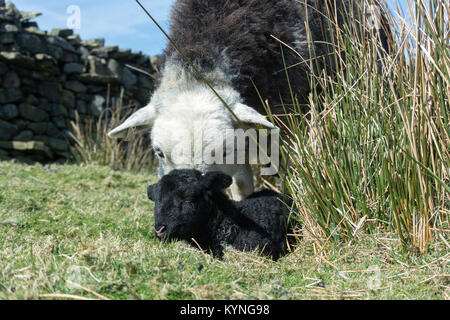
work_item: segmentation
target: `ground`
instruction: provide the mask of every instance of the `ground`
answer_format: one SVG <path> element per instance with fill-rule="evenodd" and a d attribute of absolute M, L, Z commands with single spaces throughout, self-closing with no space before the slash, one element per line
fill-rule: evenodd
<path fill-rule="evenodd" d="M 450 295 L 448 243 L 436 241 L 428 254 L 420 255 L 412 251 L 403 250 L 399 242 L 393 234 L 364 235 L 356 242 L 349 244 L 328 244 L 326 250 L 318 252 L 306 238 L 300 241 L 290 254 L 276 262 L 248 253 L 227 250 L 223 261 L 216 260 L 183 242 L 161 243 L 153 234 L 152 202 L 146 198 L 146 186 L 156 181 L 156 177 L 147 172 L 135 173 L 116 171 L 110 168 L 92 165 L 25 165 L 0 161 L 0 299 L 223 299 L 448 299 Z"/>

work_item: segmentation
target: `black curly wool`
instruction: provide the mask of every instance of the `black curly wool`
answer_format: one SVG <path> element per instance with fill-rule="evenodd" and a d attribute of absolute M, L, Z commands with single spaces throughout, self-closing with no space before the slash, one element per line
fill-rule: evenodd
<path fill-rule="evenodd" d="M 257 249 L 262 253 L 270 256 L 276 260 L 286 251 L 286 239 L 287 229 L 285 221 L 286 203 L 290 201 L 282 195 L 272 191 L 266 190 L 254 193 L 246 199 L 241 201 L 231 201 L 223 191 L 233 182 L 228 175 L 218 172 L 211 172 L 202 176 L 197 170 L 175 170 L 162 178 L 158 183 L 148 187 L 148 197 L 155 202 L 155 228 L 157 236 L 163 239 L 171 239 L 184 240 L 211 253 L 216 257 L 221 258 L 223 254 L 223 247 L 230 246 L 238 250 L 251 251 Z"/>
<path fill-rule="evenodd" d="M 312 71 L 327 67 L 333 69 L 335 60 L 332 54 L 336 49 L 332 39 L 336 32 L 336 24 L 342 27 L 350 11 L 356 16 L 360 13 L 363 0 L 178 0 L 172 8 L 170 31 L 173 40 L 183 52 L 196 66 L 204 74 L 220 69 L 228 78 L 233 88 L 240 93 L 246 104 L 265 114 L 256 86 L 263 99 L 267 99 L 274 114 L 284 113 L 281 102 L 287 105 L 292 104 L 292 98 L 285 71 L 285 65 L 289 67 L 288 71 L 290 84 L 300 102 L 305 102 L 308 94 L 311 90 L 308 78 Z M 189 65 L 170 43 L 164 51 L 165 60 L 190 70 Z M 382 31 L 381 40 L 383 46 L 387 48 L 387 36 Z M 284 55 L 283 61 L 281 47 Z"/>

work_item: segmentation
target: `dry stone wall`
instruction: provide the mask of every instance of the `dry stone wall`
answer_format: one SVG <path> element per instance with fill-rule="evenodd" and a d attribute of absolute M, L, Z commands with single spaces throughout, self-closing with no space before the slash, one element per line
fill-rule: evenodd
<path fill-rule="evenodd" d="M 40 14 L 19 11 L 13 3 L 0 0 L 0 159 L 18 158 L 23 160 L 44 161 L 62 161 L 71 157 L 69 133 L 71 120 L 75 120 L 76 111 L 81 118 L 98 118 L 105 108 L 108 101 L 110 106 L 122 94 L 123 104 L 131 104 L 137 107 L 143 106 L 148 102 L 154 85 L 151 75 L 155 74 L 154 59 L 144 54 L 115 46 L 105 46 L 104 39 L 81 40 L 79 36 L 69 29 L 54 29 L 49 32 L 40 30 L 36 22 L 31 21 Z"/>

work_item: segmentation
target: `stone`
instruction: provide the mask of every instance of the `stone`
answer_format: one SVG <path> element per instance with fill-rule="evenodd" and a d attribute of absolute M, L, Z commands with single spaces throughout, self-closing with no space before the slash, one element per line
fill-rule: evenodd
<path fill-rule="evenodd" d="M 39 54 L 35 54 L 35 59 L 39 61 L 37 62 L 40 63 L 42 61 L 51 61 L 52 63 L 56 65 L 58 63 L 54 58 L 54 57 L 48 54 L 44 53 L 37 53 Z"/>
<path fill-rule="evenodd" d="M 71 29 L 62 29 L 54 28 L 54 30 L 53 28 L 49 34 L 54 36 L 63 37 L 61 38 L 66 38 L 73 35 L 73 30 Z"/>
<path fill-rule="evenodd" d="M 87 112 L 87 105 L 85 101 L 81 100 L 77 100 L 76 105 L 77 105 L 77 109 L 80 114 L 87 114 L 88 110 Z"/>
<path fill-rule="evenodd" d="M 34 19 L 42 15 L 42 13 L 36 12 L 28 12 L 20 11 L 21 16 L 20 20 L 23 22 L 33 19 Z"/>
<path fill-rule="evenodd" d="M 28 103 L 34 105 L 39 105 L 39 99 L 35 96 L 31 94 L 27 96 L 26 101 Z"/>
<path fill-rule="evenodd" d="M 81 39 L 79 35 L 77 34 L 72 34 L 74 35 L 67 36 L 66 39 L 70 43 L 74 46 L 78 47 L 79 46 L 81 45 Z"/>
<path fill-rule="evenodd" d="M 34 139 L 35 141 L 39 141 L 45 143 L 43 144 L 48 145 L 49 139 L 49 137 L 47 136 L 35 136 Z"/>
<path fill-rule="evenodd" d="M 153 81 L 149 76 L 142 74 L 141 73 L 138 77 L 139 81 L 139 86 L 140 88 L 144 88 L 152 90 L 154 86 L 154 82 Z"/>
<path fill-rule="evenodd" d="M 115 83 L 119 82 L 119 77 L 111 72 L 106 65 L 100 58 L 91 55 L 87 57 L 87 62 L 89 73 L 85 73 L 80 75 L 80 80 L 84 82 L 99 83 L 105 84 L 110 83 Z"/>
<path fill-rule="evenodd" d="M 106 101 L 106 100 L 103 96 L 99 95 L 95 95 L 93 100 L 91 101 L 90 108 L 91 112 L 94 116 L 99 117 L 104 109 L 104 104 Z"/>
<path fill-rule="evenodd" d="M 67 51 L 63 51 L 63 54 L 61 58 L 61 61 L 67 63 L 75 63 L 80 61 L 80 58 L 78 53 L 69 52 Z"/>
<path fill-rule="evenodd" d="M 51 75 L 59 75 L 60 71 L 59 66 L 58 68 L 57 62 L 53 56 L 43 53 L 39 53 L 35 55 L 35 56 L 37 67 L 38 70 L 44 72 L 46 76 Z"/>
<path fill-rule="evenodd" d="M 69 150 L 70 146 L 68 142 L 65 140 L 54 138 L 49 138 L 48 143 L 51 149 L 57 151 L 61 151 L 63 152 Z"/>
<path fill-rule="evenodd" d="M 134 86 L 137 82 L 138 79 L 136 75 L 128 68 L 124 68 L 122 71 L 122 82 L 124 86 L 128 88 Z"/>
<path fill-rule="evenodd" d="M 35 62 L 33 58 L 26 56 L 19 52 L 11 52 L 3 51 L 1 52 L 0 53 L 0 60 L 4 61 L 8 64 L 14 64 L 22 67 L 29 68 L 33 68 L 35 64 Z"/>
<path fill-rule="evenodd" d="M 37 122 L 35 123 L 31 123 L 26 127 L 29 129 L 37 135 L 41 135 L 47 132 L 47 122 Z"/>
<path fill-rule="evenodd" d="M 111 58 L 117 59 L 120 60 L 125 59 L 126 61 L 131 54 L 131 49 L 120 49 L 116 52 L 111 52 L 110 57 Z"/>
<path fill-rule="evenodd" d="M 84 68 L 84 66 L 78 63 L 66 63 L 63 68 L 64 73 L 70 74 L 77 73 L 75 74 L 80 74 L 83 72 Z"/>
<path fill-rule="evenodd" d="M 82 59 L 86 59 L 89 55 L 90 54 L 88 49 L 84 47 L 80 46 L 78 50 L 80 55 L 81 55 Z"/>
<path fill-rule="evenodd" d="M 51 115 L 54 116 L 68 116 L 68 112 L 66 107 L 64 105 L 60 104 L 52 104 L 50 105 L 51 111 Z"/>
<path fill-rule="evenodd" d="M 17 88 L 0 88 L 0 104 L 8 104 L 20 101 L 23 97 L 23 95 L 21 90 Z"/>
<path fill-rule="evenodd" d="M 150 59 L 150 63 L 153 69 L 157 72 L 161 71 L 159 69 L 161 63 L 161 59 L 160 55 L 153 55 Z"/>
<path fill-rule="evenodd" d="M 64 53 L 64 50 L 60 47 L 51 44 L 47 44 L 47 49 L 48 47 L 47 53 L 54 57 L 55 59 L 59 61 L 62 57 Z"/>
<path fill-rule="evenodd" d="M 107 59 L 108 57 L 108 53 L 105 49 L 104 47 L 98 47 L 100 48 L 96 48 L 92 49 L 90 53 L 98 57 Z"/>
<path fill-rule="evenodd" d="M 10 150 L 20 151 L 23 152 L 28 152 L 38 154 L 50 159 L 53 158 L 52 152 L 50 150 L 43 142 L 37 141 L 30 141 L 26 142 L 20 141 L 0 141 L 0 148 Z"/>
<path fill-rule="evenodd" d="M 49 116 L 48 116 L 47 112 L 36 107 L 30 104 L 24 103 L 23 103 L 19 105 L 19 112 L 21 116 L 25 119 L 35 122 L 41 122 L 45 120 L 48 120 Z"/>
<path fill-rule="evenodd" d="M 26 130 L 21 132 L 12 139 L 15 141 L 29 141 L 33 139 L 33 132 L 29 130 Z"/>
<path fill-rule="evenodd" d="M 4 119 L 9 120 L 16 118 L 19 114 L 18 110 L 16 105 L 12 104 L 5 104 L 7 105 L 0 106 L 0 118 Z"/>
<path fill-rule="evenodd" d="M 19 88 L 21 83 L 20 79 L 16 72 L 11 70 L 4 76 L 3 81 L 3 87 L 6 88 Z"/>
<path fill-rule="evenodd" d="M 3 44 L 11 44 L 15 42 L 15 39 L 13 34 L 11 33 L 1 33 L 0 36 L 0 43 Z"/>
<path fill-rule="evenodd" d="M 8 72 L 8 68 L 7 65 L 1 62 L 0 63 L 0 75 L 3 75 L 7 73 Z"/>
<path fill-rule="evenodd" d="M 122 68 L 122 66 L 116 61 L 118 60 L 113 59 L 109 59 L 107 65 L 108 68 L 112 73 L 120 78 L 121 78 Z"/>
<path fill-rule="evenodd" d="M 39 29 L 38 27 L 31 26 L 29 27 L 24 28 L 24 29 L 26 32 L 34 34 L 40 36 L 45 36 L 46 34 L 46 32 Z"/>
<path fill-rule="evenodd" d="M 66 88 L 72 91 L 79 93 L 85 93 L 87 90 L 86 86 L 80 82 L 75 80 L 71 81 L 67 81 L 64 85 Z"/>
<path fill-rule="evenodd" d="M 21 16 L 21 14 L 20 12 L 15 6 L 12 2 L 8 1 L 5 5 L 7 15 L 13 18 L 17 18 L 18 20 Z"/>
<path fill-rule="evenodd" d="M 40 101 L 36 104 L 34 105 L 38 105 L 40 109 L 41 109 L 47 112 L 48 113 L 50 113 L 51 109 L 50 108 L 50 104 L 48 100 L 46 98 L 40 97 L 39 100 Z"/>
<path fill-rule="evenodd" d="M 47 130 L 46 134 L 50 136 L 57 137 L 60 133 L 59 129 L 51 122 L 49 122 L 47 126 Z"/>
<path fill-rule="evenodd" d="M 68 108 L 74 108 L 75 106 L 75 101 L 76 101 L 74 93 L 68 90 L 62 90 L 62 103 Z"/>
<path fill-rule="evenodd" d="M 79 74 L 78 79 L 83 82 L 97 84 L 118 84 L 119 80 L 117 76 L 111 74 L 111 75 L 98 74 L 88 73 L 84 73 L 80 75 Z"/>
<path fill-rule="evenodd" d="M 72 108 L 70 109 L 69 110 L 69 117 L 71 120 L 75 120 L 76 118 L 75 111 L 77 111 L 73 108 Z"/>
<path fill-rule="evenodd" d="M 89 85 L 88 88 L 88 92 L 93 93 L 99 93 L 105 91 L 105 86 L 101 85 Z M 87 99 L 88 100 L 92 99 L 91 98 L 90 95 Z"/>
<path fill-rule="evenodd" d="M 93 39 L 85 40 L 81 42 L 82 45 L 91 49 L 100 47 L 104 47 L 105 41 L 105 39 L 101 38 L 97 38 L 99 39 Z"/>
<path fill-rule="evenodd" d="M 17 118 L 12 120 L 12 124 L 13 124 L 18 127 L 18 131 L 26 130 L 27 126 L 29 123 L 29 121 L 21 118 Z M 11 120 L 10 121 L 11 123 Z"/>
<path fill-rule="evenodd" d="M 42 42 L 39 36 L 33 34 L 25 33 L 21 33 L 16 36 L 16 42 L 20 47 L 22 52 L 27 51 L 33 54 L 40 53 L 42 53 L 46 51 L 46 47 L 45 46 Z"/>
<path fill-rule="evenodd" d="M 9 23 L 5 24 L 0 27 L 0 31 L 2 32 L 13 33 L 17 33 L 19 32 L 19 28 L 17 26 L 13 24 L 7 24 Z"/>
<path fill-rule="evenodd" d="M 135 63 L 137 65 L 143 65 L 151 61 L 151 58 L 149 56 L 145 55 L 141 55 L 137 57 Z"/>
<path fill-rule="evenodd" d="M 0 120 L 0 141 L 10 140 L 12 137 L 16 135 L 19 129 L 18 128 L 16 125 L 10 123 L 3 120 Z"/>
<path fill-rule="evenodd" d="M 28 28 L 38 28 L 38 23 L 34 21 L 22 21 L 21 26 L 22 24 L 22 27 L 26 30 Z"/>
<path fill-rule="evenodd" d="M 56 82 L 44 81 L 39 87 L 39 91 L 40 95 L 46 98 L 51 102 L 55 102 L 57 103 L 61 102 L 61 91 L 62 89 L 60 84 Z"/>
<path fill-rule="evenodd" d="M 52 121 L 55 126 L 59 129 L 66 129 L 67 126 L 66 125 L 65 118 L 62 116 L 58 116 L 56 117 L 52 117 Z"/>
<path fill-rule="evenodd" d="M 0 160 L 3 161 L 8 161 L 10 160 L 9 153 L 6 151 L 0 149 Z"/>
<path fill-rule="evenodd" d="M 48 43 L 61 48 L 68 51 L 76 53 L 77 52 L 71 44 L 63 38 L 56 36 L 48 36 L 47 39 Z"/>

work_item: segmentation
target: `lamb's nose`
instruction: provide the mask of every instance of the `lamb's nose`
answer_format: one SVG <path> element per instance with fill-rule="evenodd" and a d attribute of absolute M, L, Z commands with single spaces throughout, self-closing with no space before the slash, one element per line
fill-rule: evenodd
<path fill-rule="evenodd" d="M 157 237 L 160 238 L 162 237 L 164 232 L 166 228 L 167 227 L 163 226 L 158 230 L 157 231 L 155 227 L 155 232 Z"/>

